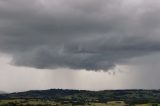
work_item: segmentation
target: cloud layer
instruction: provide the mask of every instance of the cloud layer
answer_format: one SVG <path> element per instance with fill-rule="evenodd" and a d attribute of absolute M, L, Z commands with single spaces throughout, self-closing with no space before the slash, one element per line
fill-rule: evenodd
<path fill-rule="evenodd" d="M 160 17 L 159 13 L 160 9 L 160 1 L 156 0 L 120 0 L 75 0 L 51 0 L 0 0 L 0 51 L 7 54 L 11 55 L 13 58 L 13 63 L 16 65 L 32 67 L 46 69 L 58 68 L 65 67 L 73 69 L 100 70 L 108 71 L 106 70 L 113 68 L 118 64 L 126 64 L 126 60 L 127 61 L 133 58 L 151 54 L 156 53 L 160 51 L 160 30 L 159 32 L 160 24 Z"/>

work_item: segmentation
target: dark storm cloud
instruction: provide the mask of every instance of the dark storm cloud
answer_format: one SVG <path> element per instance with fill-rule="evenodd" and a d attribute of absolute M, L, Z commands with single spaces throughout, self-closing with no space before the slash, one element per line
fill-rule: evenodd
<path fill-rule="evenodd" d="M 33 67 L 40 68 L 58 68 L 63 67 L 76 69 L 99 70 L 107 70 L 113 68 L 118 64 L 125 64 L 126 60 L 136 57 L 142 56 L 154 53 L 159 52 L 160 48 L 160 36 L 159 38 L 160 19 L 159 10 L 160 2 L 157 0 L 152 1 L 146 0 L 133 0 L 129 1 L 125 0 L 78 0 L 51 0 L 0 0 L 0 48 L 1 52 L 7 53 L 13 57 L 13 63 L 17 65 Z"/>

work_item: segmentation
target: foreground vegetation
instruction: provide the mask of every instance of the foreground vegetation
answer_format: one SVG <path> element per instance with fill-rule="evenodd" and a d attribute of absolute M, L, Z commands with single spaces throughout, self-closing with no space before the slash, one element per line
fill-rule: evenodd
<path fill-rule="evenodd" d="M 34 99 L 13 99 L 11 100 L 0 100 L 0 106 L 160 106 L 160 104 L 156 103 L 139 104 L 126 104 L 125 102 L 121 101 L 112 101 L 104 103 L 100 103 L 90 102 L 82 104 L 83 103 L 70 102 L 64 101 L 58 102 L 46 100 Z"/>
<path fill-rule="evenodd" d="M 75 90 L 50 89 L 52 90 L 31 91 L 15 93 L 7 94 L 1 94 L 0 97 L 0 106 L 160 106 L 160 90 L 115 90 L 95 91 Z"/>

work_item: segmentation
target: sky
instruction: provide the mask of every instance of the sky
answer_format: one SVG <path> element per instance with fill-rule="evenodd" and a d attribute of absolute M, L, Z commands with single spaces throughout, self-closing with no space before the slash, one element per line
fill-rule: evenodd
<path fill-rule="evenodd" d="M 113 89 L 160 89 L 160 84 L 159 80 L 160 72 L 160 13 L 159 15 L 160 7 L 160 0 L 0 0 L 0 91 L 13 92 L 30 90 L 35 89 L 49 89 L 53 88 L 74 89 L 96 90 Z"/>

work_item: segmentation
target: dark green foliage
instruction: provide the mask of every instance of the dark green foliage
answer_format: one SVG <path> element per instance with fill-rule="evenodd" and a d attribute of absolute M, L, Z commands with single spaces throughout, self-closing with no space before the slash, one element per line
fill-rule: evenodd
<path fill-rule="evenodd" d="M 32 91 L 23 92 L 17 93 L 6 94 L 0 95 L 0 99 L 34 99 L 49 100 L 53 100 L 57 102 L 66 101 L 73 103 L 74 100 L 76 104 L 77 103 L 81 103 L 96 102 L 105 103 L 108 101 L 124 101 L 128 104 L 134 105 L 135 104 L 140 103 L 138 104 L 149 103 L 160 103 L 160 90 L 112 90 L 98 91 L 94 91 L 76 90 L 70 90 L 54 89 L 50 89 L 50 90 Z"/>

